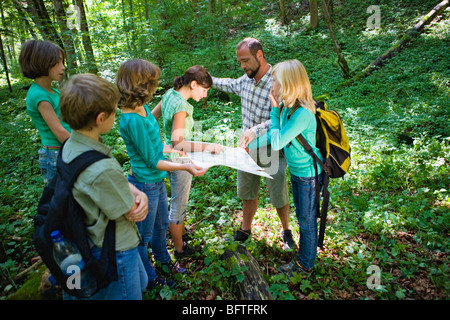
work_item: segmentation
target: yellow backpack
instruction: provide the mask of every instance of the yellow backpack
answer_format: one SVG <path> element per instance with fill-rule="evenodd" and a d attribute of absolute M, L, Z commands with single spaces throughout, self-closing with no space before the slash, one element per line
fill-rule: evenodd
<path fill-rule="evenodd" d="M 329 178 L 339 178 L 344 176 L 350 167 L 351 149 L 348 138 L 345 131 L 341 116 L 335 111 L 329 109 L 325 102 L 316 101 L 316 113 L 315 115 L 317 123 L 316 146 L 320 151 L 323 161 L 318 158 L 311 147 L 301 133 L 296 138 L 299 142 L 312 157 L 316 174 L 316 212 L 318 217 L 320 217 L 320 224 L 318 246 L 323 249 L 326 220 L 330 194 L 328 190 Z M 322 187 L 322 208 L 320 208 L 320 195 L 321 185 L 320 187 L 317 171 L 317 163 L 321 166 L 324 172 Z M 292 107 L 288 120 L 291 116 L 300 106 Z"/>

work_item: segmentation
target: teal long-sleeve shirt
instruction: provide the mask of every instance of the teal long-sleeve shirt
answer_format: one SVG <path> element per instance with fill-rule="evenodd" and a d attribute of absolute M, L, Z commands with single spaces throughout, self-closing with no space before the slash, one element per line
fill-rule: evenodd
<path fill-rule="evenodd" d="M 147 105 L 144 105 L 147 115 L 148 116 L 144 117 L 136 113 L 122 113 L 119 127 L 120 133 L 125 143 L 130 160 L 133 175 L 140 183 L 155 183 L 164 179 L 167 175 L 167 171 L 161 171 L 156 168 L 157 164 L 160 160 L 164 160 L 163 152 L 164 144 L 162 143 L 158 124 Z"/>
<path fill-rule="evenodd" d="M 283 149 L 290 172 L 296 176 L 301 177 L 311 177 L 315 176 L 315 172 L 312 157 L 306 151 L 302 145 L 296 139 L 297 135 L 301 133 L 312 147 L 318 157 L 322 160 L 319 150 L 315 147 L 316 143 L 316 135 L 317 125 L 315 115 L 307 109 L 300 107 L 293 113 L 288 122 L 288 116 L 291 110 L 290 108 L 284 108 L 280 115 L 280 108 L 272 108 L 270 115 L 271 123 L 269 132 L 254 140 L 249 144 L 249 148 L 253 149 L 270 144 L 273 150 L 279 150 Z M 318 165 L 318 175 L 323 170 Z M 291 141 L 292 145 L 288 145 Z"/>

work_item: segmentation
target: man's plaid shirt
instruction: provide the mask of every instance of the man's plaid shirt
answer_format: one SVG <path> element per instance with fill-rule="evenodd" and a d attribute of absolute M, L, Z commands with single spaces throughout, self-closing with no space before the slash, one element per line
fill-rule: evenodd
<path fill-rule="evenodd" d="M 270 117 L 271 105 L 269 96 L 272 80 L 271 65 L 269 71 L 262 77 L 258 83 L 253 79 L 249 78 L 246 74 L 237 79 L 225 78 L 217 78 L 213 77 L 213 83 L 214 87 L 222 91 L 235 94 L 241 97 L 242 119 L 243 131 L 252 128 L 257 137 L 268 131 L 270 126 Z"/>

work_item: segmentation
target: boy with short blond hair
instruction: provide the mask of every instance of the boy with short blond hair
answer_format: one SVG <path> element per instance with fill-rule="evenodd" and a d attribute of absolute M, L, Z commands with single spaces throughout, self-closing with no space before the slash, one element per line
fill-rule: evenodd
<path fill-rule="evenodd" d="M 71 78 L 61 92 L 60 101 L 61 118 L 72 128 L 72 135 L 66 142 L 62 150 L 62 160 L 67 163 L 86 151 L 95 150 L 105 154 L 108 158 L 97 161 L 85 169 L 78 177 L 72 190 L 73 196 L 86 213 L 85 221 L 94 257 L 99 258 L 106 228 L 109 220 L 115 220 L 116 228 L 116 259 L 118 280 L 113 282 L 90 298 L 110 300 L 114 299 L 125 300 L 137 300 L 142 299 L 142 292 L 147 286 L 147 276 L 138 252 L 139 236 L 135 222 L 145 219 L 148 209 L 148 201 L 146 195 L 127 182 L 120 165 L 112 156 L 111 149 L 102 143 L 101 135 L 108 133 L 114 123 L 119 94 L 117 88 L 111 83 L 93 74 L 81 74 Z M 73 298 L 66 295 L 63 298 Z"/>

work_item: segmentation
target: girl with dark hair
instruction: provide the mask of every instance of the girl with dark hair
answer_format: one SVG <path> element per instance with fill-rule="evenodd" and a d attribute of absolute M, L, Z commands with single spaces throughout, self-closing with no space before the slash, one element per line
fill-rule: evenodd
<path fill-rule="evenodd" d="M 22 46 L 19 57 L 19 61 L 22 73 L 26 77 L 34 80 L 27 93 L 26 104 L 26 109 L 39 133 L 41 138 L 42 146 L 38 153 L 39 155 L 39 165 L 46 185 L 52 179 L 56 172 L 56 160 L 61 145 L 70 135 L 71 128 L 60 120 L 59 99 L 60 92 L 56 88 L 52 87 L 52 82 L 61 80 L 65 70 L 64 61 L 64 52 L 59 46 L 49 41 L 35 40 L 28 40 Z"/>
<path fill-rule="evenodd" d="M 195 152 L 208 151 L 216 154 L 222 152 L 221 145 L 198 142 L 186 141 L 194 136 L 192 130 L 194 125 L 193 114 L 194 108 L 187 100 L 191 98 L 197 102 L 206 97 L 209 89 L 212 85 L 212 78 L 208 72 L 204 67 L 196 65 L 190 68 L 181 76 L 175 79 L 173 84 L 174 88 L 168 90 L 163 96 L 161 103 L 161 109 L 165 131 L 165 143 L 172 146 L 176 150 L 191 152 Z M 186 230 L 184 223 L 192 178 L 192 175 L 187 172 L 180 171 L 168 172 L 171 188 L 171 199 L 169 217 L 169 227 L 174 245 L 174 254 L 176 258 L 181 258 L 192 255 L 202 248 L 199 247 L 188 246 L 186 242 L 192 238 Z M 171 161 L 179 163 L 187 163 L 191 162 L 189 158 L 183 157 L 176 153 L 169 153 Z"/>

